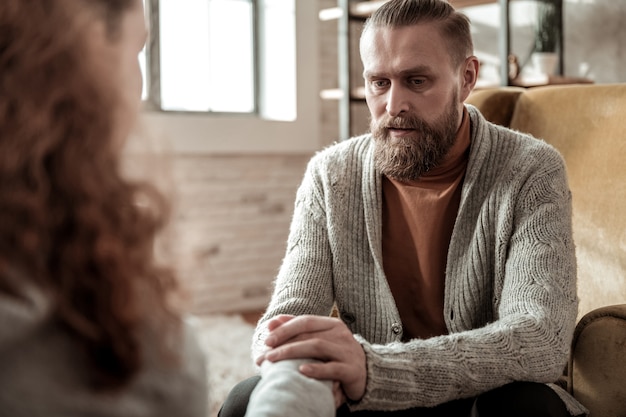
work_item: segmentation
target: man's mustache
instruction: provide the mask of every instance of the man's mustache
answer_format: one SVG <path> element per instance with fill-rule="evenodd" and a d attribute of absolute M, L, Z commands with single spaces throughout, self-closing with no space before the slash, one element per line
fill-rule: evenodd
<path fill-rule="evenodd" d="M 424 121 L 417 117 L 411 116 L 405 117 L 387 117 L 379 122 L 378 126 L 384 129 L 402 129 L 423 130 L 426 125 Z"/>

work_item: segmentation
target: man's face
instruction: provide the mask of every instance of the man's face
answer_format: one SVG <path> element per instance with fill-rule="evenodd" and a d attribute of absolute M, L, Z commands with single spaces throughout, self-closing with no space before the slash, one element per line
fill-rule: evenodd
<path fill-rule="evenodd" d="M 461 121 L 463 102 L 473 87 L 473 78 L 468 84 L 467 63 L 458 68 L 453 66 L 448 45 L 433 22 L 398 28 L 373 28 L 364 34 L 361 44 L 361 55 L 364 67 L 366 99 L 371 115 L 371 130 L 376 143 L 376 164 L 383 174 L 399 180 L 416 180 L 425 172 L 439 164 L 453 144 Z"/>

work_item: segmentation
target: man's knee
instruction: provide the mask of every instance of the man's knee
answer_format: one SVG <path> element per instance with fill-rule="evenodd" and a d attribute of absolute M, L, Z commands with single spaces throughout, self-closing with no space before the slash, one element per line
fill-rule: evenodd
<path fill-rule="evenodd" d="M 524 417 L 528 416 L 543 417 L 566 417 L 570 416 L 563 402 L 555 391 L 545 384 L 529 382 L 515 382 L 495 389 L 479 396 L 476 402 L 476 406 L 479 417 L 499 417 L 505 415 L 509 417 Z"/>
<path fill-rule="evenodd" d="M 246 412 L 251 393 L 259 382 L 261 376 L 254 376 L 236 384 L 229 393 L 220 410 L 218 413 L 218 417 L 244 417 Z"/>

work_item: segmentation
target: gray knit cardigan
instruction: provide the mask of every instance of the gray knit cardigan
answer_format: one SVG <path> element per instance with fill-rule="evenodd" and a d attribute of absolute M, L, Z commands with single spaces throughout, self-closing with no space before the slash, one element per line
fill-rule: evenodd
<path fill-rule="evenodd" d="M 384 274 L 381 241 L 381 175 L 372 164 L 373 144 L 370 135 L 360 136 L 334 145 L 316 154 L 309 164 L 297 194 L 286 254 L 274 285 L 274 292 L 265 314 L 259 321 L 252 346 L 254 357 L 262 350 L 266 320 L 278 314 L 328 315 L 335 303 L 341 317 L 365 349 L 367 364 L 367 383 L 364 398 L 350 406 L 354 410 L 394 410 L 438 404 L 459 398 L 471 397 L 513 381 L 555 382 L 564 370 L 577 317 L 576 260 L 571 224 L 571 198 L 563 160 L 555 149 L 541 140 L 489 123 L 473 106 L 467 106 L 471 119 L 471 150 L 459 208 L 448 252 L 445 283 L 444 315 L 449 334 L 427 339 L 416 339 L 403 343 L 401 320 Z M 587 411 L 563 390 L 553 385 L 574 416 Z"/>

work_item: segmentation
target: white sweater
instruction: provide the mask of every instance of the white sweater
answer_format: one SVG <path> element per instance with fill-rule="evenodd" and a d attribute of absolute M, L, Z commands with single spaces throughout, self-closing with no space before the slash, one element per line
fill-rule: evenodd
<path fill-rule="evenodd" d="M 458 213 L 450 244 L 446 270 L 444 314 L 449 334 L 424 340 L 415 339 L 403 344 L 401 320 L 383 270 L 381 234 L 381 175 L 373 165 L 373 142 L 369 134 L 330 146 L 312 158 L 297 194 L 286 254 L 276 280 L 272 299 L 256 330 L 253 351 L 255 357 L 262 348 L 266 321 L 277 314 L 303 314 L 328 315 L 335 303 L 342 318 L 366 351 L 367 381 L 365 396 L 350 407 L 354 410 L 392 410 L 435 405 L 459 398 L 471 397 L 513 381 L 555 382 L 564 370 L 577 317 L 576 260 L 571 224 L 571 198 L 563 160 L 554 148 L 537 139 L 487 122 L 474 107 L 468 106 L 471 119 L 471 150 Z M 585 409 L 564 391 L 554 387 L 565 401 L 573 415 L 584 413 Z"/>

